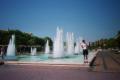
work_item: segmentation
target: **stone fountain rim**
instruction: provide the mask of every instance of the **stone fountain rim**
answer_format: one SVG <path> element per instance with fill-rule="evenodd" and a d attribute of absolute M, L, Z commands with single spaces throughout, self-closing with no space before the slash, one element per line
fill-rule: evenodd
<path fill-rule="evenodd" d="M 91 63 L 85 63 L 81 64 L 75 63 L 68 64 L 62 63 L 49 63 L 35 62 L 31 62 L 23 61 L 25 62 L 21 61 L 5 61 L 5 64 L 14 65 L 31 65 L 44 66 L 54 66 L 58 67 L 56 66 L 61 67 L 59 66 L 64 67 L 90 67 L 89 64 Z"/>

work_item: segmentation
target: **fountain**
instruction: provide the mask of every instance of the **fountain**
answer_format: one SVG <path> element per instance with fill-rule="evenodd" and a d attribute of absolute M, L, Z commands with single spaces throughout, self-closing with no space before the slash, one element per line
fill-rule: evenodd
<path fill-rule="evenodd" d="M 59 28 L 57 28 L 56 35 L 54 39 L 53 50 L 52 54 L 48 54 L 50 53 L 50 48 L 48 40 L 47 39 L 45 51 L 42 55 L 42 51 L 41 53 L 40 51 L 41 54 L 37 54 L 36 56 L 37 49 L 35 48 L 31 48 L 31 55 L 21 54 L 16 56 L 15 53 L 15 35 L 12 35 L 12 38 L 10 39 L 7 51 L 7 58 L 8 56 L 7 61 L 9 57 L 12 56 L 12 58 L 10 58 L 10 60 L 13 59 L 11 60 L 16 59 L 17 61 L 15 62 L 24 63 L 37 63 L 52 64 L 84 64 L 84 60 L 83 55 L 80 55 L 78 54 L 82 52 L 82 48 L 80 46 L 80 42 L 81 44 L 82 40 L 81 38 L 77 39 L 75 49 L 74 46 L 74 34 L 69 32 L 67 33 L 66 38 L 66 50 L 64 51 L 63 35 L 63 30 Z M 88 60 L 90 63 L 95 56 L 96 54 L 96 52 L 89 52 L 88 59 Z M 79 55 L 74 55 L 76 53 Z M 53 59 L 54 58 L 56 59 Z M 89 67 L 89 64 L 88 65 Z"/>
<path fill-rule="evenodd" d="M 49 42 L 48 39 L 45 47 L 45 54 L 46 54 L 50 53 L 50 49 Z"/>
<path fill-rule="evenodd" d="M 12 35 L 12 36 L 9 41 L 8 48 L 7 46 L 7 51 L 5 59 L 11 59 L 9 60 L 14 59 L 16 59 L 15 52 L 15 35 Z"/>
<path fill-rule="evenodd" d="M 78 39 L 76 42 L 75 50 L 75 54 L 79 54 L 80 52 L 80 43 Z"/>
<path fill-rule="evenodd" d="M 31 46 L 31 55 L 34 56 L 36 55 L 37 49 L 36 48 L 32 48 Z"/>
<path fill-rule="evenodd" d="M 74 52 L 74 37 L 73 33 L 71 33 L 67 32 L 66 40 L 67 46 L 67 54 L 65 55 L 69 56 L 73 56 Z"/>
<path fill-rule="evenodd" d="M 64 57 L 68 56 L 69 57 L 74 55 L 74 53 L 80 53 L 81 50 L 80 45 L 80 39 L 77 41 L 75 49 L 74 46 L 74 34 L 71 32 L 67 32 L 66 39 L 66 47 L 67 51 L 66 52 L 64 51 L 63 38 L 63 30 L 58 28 L 57 27 L 57 31 L 56 36 L 54 40 L 53 54 L 53 57 L 56 58 Z"/>
<path fill-rule="evenodd" d="M 15 35 L 12 35 L 12 37 L 9 42 L 7 50 L 7 52 L 6 56 L 15 56 Z"/>
<path fill-rule="evenodd" d="M 75 54 L 78 54 L 82 52 L 83 51 L 80 44 L 82 43 L 82 38 L 78 38 L 80 39 L 77 39 L 75 49 Z"/>
<path fill-rule="evenodd" d="M 57 58 L 64 57 L 64 51 L 63 47 L 64 49 L 63 42 L 63 30 L 58 28 L 57 26 L 57 31 L 56 35 L 54 39 L 53 52 L 53 58 Z"/>

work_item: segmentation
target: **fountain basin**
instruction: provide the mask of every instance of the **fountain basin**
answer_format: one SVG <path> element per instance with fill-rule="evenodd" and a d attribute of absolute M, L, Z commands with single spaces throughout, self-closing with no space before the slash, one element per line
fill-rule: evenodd
<path fill-rule="evenodd" d="M 46 57 L 47 56 L 42 54 L 40 55 L 35 56 L 25 55 L 19 55 L 17 56 L 17 60 L 15 61 L 6 61 L 6 63 L 13 63 L 16 64 L 14 63 L 21 64 L 26 64 L 24 65 L 30 64 L 35 65 L 33 64 L 37 65 L 35 64 L 40 65 L 38 64 L 43 65 L 58 65 L 56 66 L 60 65 L 58 66 L 65 65 L 69 65 L 67 66 L 72 65 L 82 65 L 84 67 L 89 67 L 89 65 L 93 58 L 96 56 L 97 52 L 97 51 L 93 52 L 90 52 L 88 56 L 89 58 L 88 59 L 88 63 L 84 63 L 83 55 L 82 54 L 71 56 L 73 57 L 67 57 L 55 59 Z"/>
<path fill-rule="evenodd" d="M 15 56 L 5 56 L 4 59 L 6 61 L 17 61 L 17 57 Z"/>

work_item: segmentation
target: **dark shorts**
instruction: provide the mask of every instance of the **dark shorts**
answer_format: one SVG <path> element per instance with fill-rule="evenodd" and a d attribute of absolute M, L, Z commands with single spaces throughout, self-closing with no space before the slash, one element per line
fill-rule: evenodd
<path fill-rule="evenodd" d="M 88 55 L 88 50 L 86 49 L 84 50 L 83 51 L 83 55 Z"/>

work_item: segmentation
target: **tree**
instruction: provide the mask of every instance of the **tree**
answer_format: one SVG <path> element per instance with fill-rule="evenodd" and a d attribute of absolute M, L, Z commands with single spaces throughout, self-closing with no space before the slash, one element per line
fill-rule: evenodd
<path fill-rule="evenodd" d="M 43 50 L 45 46 L 46 41 L 49 40 L 49 45 L 52 46 L 53 44 L 52 40 L 50 40 L 52 39 L 48 37 L 42 38 L 35 36 L 32 35 L 28 33 L 20 31 L 21 30 L 10 30 L 6 31 L 4 30 L 0 30 L 0 45 L 8 45 L 9 41 L 9 39 L 10 39 L 12 34 L 15 34 L 15 41 L 16 47 L 19 47 L 19 45 L 23 45 L 27 46 L 32 45 L 30 46 L 35 45 L 41 46 L 40 50 Z"/>
<path fill-rule="evenodd" d="M 119 30 L 116 36 L 116 44 L 119 49 L 120 49 L 120 32 Z"/>

